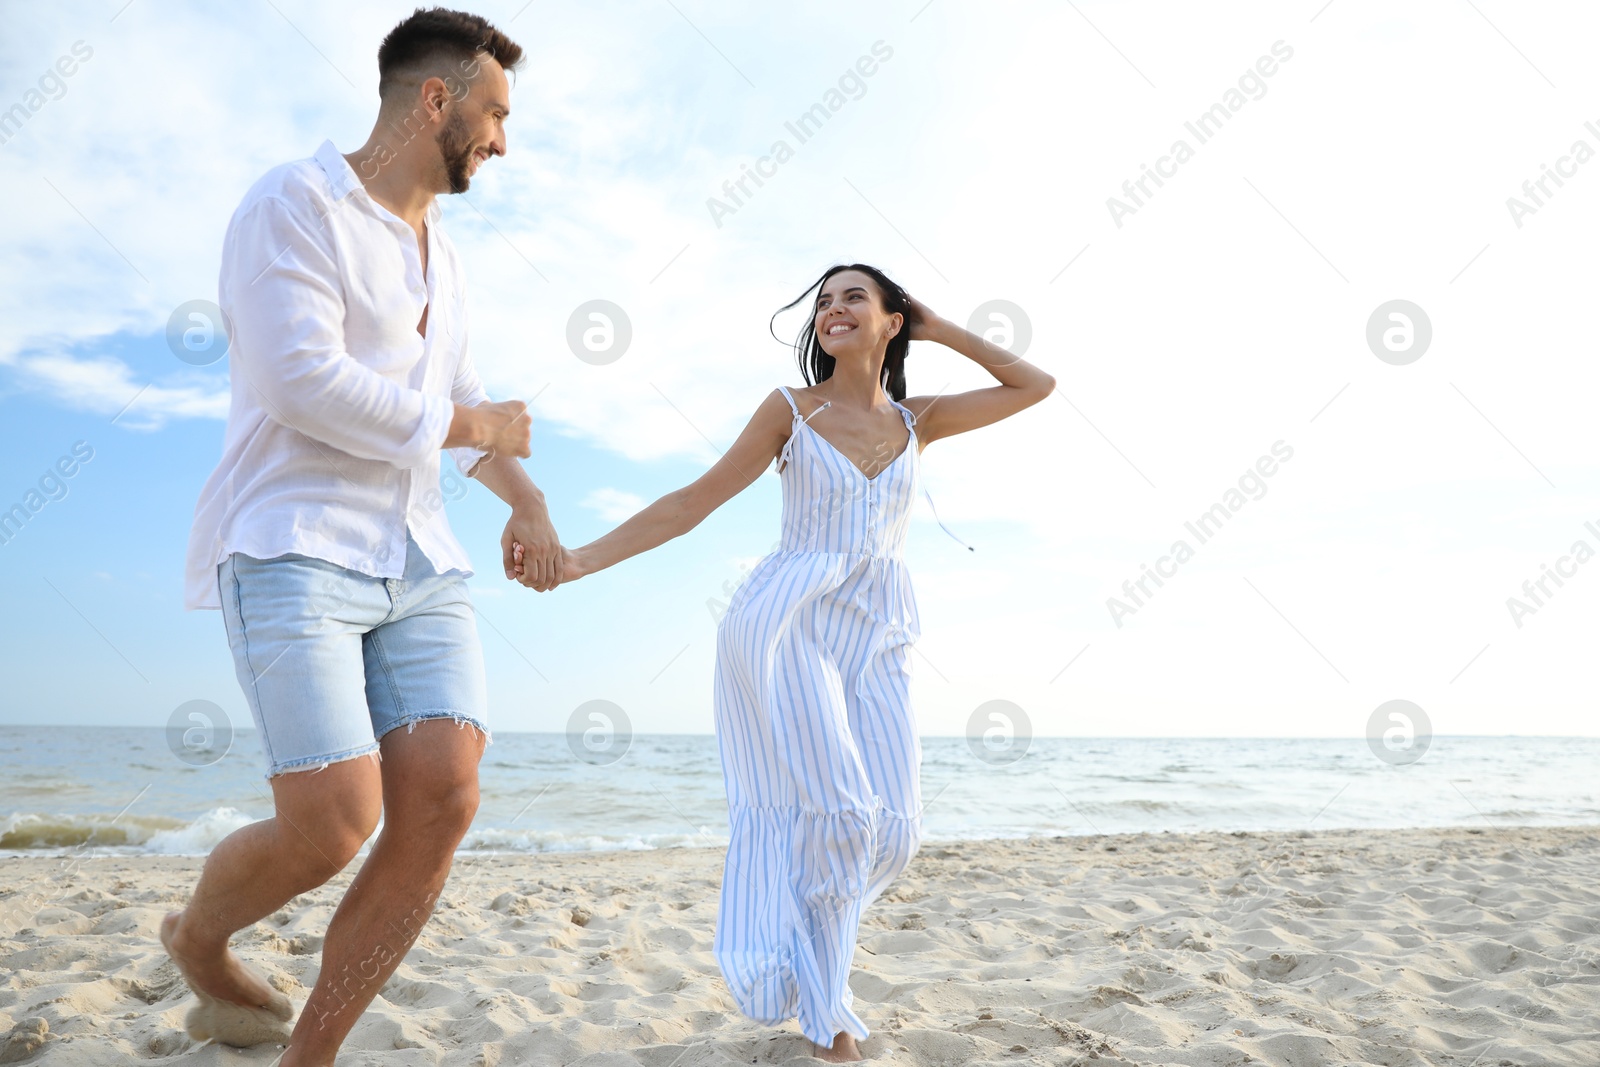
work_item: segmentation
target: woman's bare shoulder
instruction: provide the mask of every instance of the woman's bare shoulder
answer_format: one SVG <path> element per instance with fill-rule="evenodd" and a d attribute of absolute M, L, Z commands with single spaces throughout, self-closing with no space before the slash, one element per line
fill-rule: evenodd
<path fill-rule="evenodd" d="M 819 386 L 795 386 L 789 385 L 781 388 L 787 389 L 793 398 L 801 416 L 808 417 L 824 402 L 822 397 L 818 395 Z M 787 410 L 787 402 L 784 409 Z"/>

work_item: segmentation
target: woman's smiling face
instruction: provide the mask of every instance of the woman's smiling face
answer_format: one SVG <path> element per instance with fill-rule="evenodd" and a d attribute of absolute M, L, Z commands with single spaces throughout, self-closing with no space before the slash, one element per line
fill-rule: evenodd
<path fill-rule="evenodd" d="M 814 321 L 816 335 L 823 350 L 835 358 L 864 349 L 869 352 L 887 343 L 903 326 L 903 315 L 886 313 L 876 283 L 867 275 L 859 271 L 847 270 L 832 275 L 823 283 L 817 298 Z"/>

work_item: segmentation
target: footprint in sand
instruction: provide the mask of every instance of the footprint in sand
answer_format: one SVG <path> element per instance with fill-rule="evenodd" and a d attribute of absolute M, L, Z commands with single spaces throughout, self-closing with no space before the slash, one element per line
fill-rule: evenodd
<path fill-rule="evenodd" d="M 1279 980 L 1288 976 L 1296 969 L 1300 962 L 1294 954 L 1272 953 L 1269 959 L 1257 961 L 1247 964 L 1243 969 L 1253 977 L 1270 980 Z"/>
<path fill-rule="evenodd" d="M 4 1044 L 0 1046 L 0 1064 L 17 1063 L 29 1057 L 46 1043 L 48 1032 L 48 1023 L 44 1018 L 32 1017 L 20 1021 L 11 1032 Z"/>

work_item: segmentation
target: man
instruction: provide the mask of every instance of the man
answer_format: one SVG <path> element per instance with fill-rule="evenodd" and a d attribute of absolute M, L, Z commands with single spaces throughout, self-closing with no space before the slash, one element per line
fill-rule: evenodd
<path fill-rule="evenodd" d="M 522 402 L 489 403 L 469 356 L 461 264 L 439 225 L 438 193 L 466 191 L 478 166 L 506 151 L 507 73 L 521 63 L 522 49 L 477 16 L 436 8 L 418 11 L 395 27 L 379 49 L 381 111 L 365 146 L 343 156 L 327 141 L 312 158 L 274 168 L 245 195 L 225 238 L 218 292 L 231 328 L 231 406 L 222 461 L 201 492 L 189 548 L 187 606 L 222 608 L 237 671 L 268 757 L 275 815 L 231 834 L 211 852 L 189 906 L 162 922 L 161 940 L 200 1001 L 185 1021 L 191 1036 L 238 1044 L 288 1040 L 283 1066 L 326 1065 L 425 924 L 477 808 L 477 764 L 488 739 L 482 657 L 464 580 L 472 571 L 443 514 L 439 489 L 440 448 L 512 507 L 501 545 L 506 576 L 513 577 L 511 544 L 521 543 L 534 565 L 518 580 L 533 589 L 552 589 L 561 579 L 559 546 L 540 492 L 516 460 L 529 455 L 529 420 Z M 384 828 L 328 925 L 319 978 L 291 1035 L 289 1002 L 228 950 L 228 938 L 341 871 L 376 828 L 381 812 Z"/>

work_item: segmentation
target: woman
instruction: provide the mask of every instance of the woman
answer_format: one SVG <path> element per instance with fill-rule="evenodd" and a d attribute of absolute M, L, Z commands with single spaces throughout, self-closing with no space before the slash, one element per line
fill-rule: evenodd
<path fill-rule="evenodd" d="M 813 313 L 795 345 L 808 388 L 779 388 L 765 400 L 729 451 L 699 480 L 654 502 L 610 533 L 562 557 L 567 580 L 599 571 L 689 531 L 778 459 L 783 493 L 782 540 L 739 587 L 718 626 L 715 719 L 730 811 L 731 839 L 721 890 L 714 953 L 742 1013 L 773 1025 L 795 1017 L 821 1058 L 835 1062 L 856 1061 L 869 1030 L 852 1011 L 848 976 L 862 910 L 904 869 L 920 843 L 919 744 L 908 693 L 910 647 L 920 629 L 902 549 L 918 478 L 920 450 L 935 440 L 996 422 L 1046 398 L 1054 378 L 930 312 L 876 268 L 855 264 L 831 268 L 784 311 L 817 290 Z M 999 385 L 950 396 L 905 397 L 905 361 L 911 339 L 942 343 L 988 369 Z"/>

